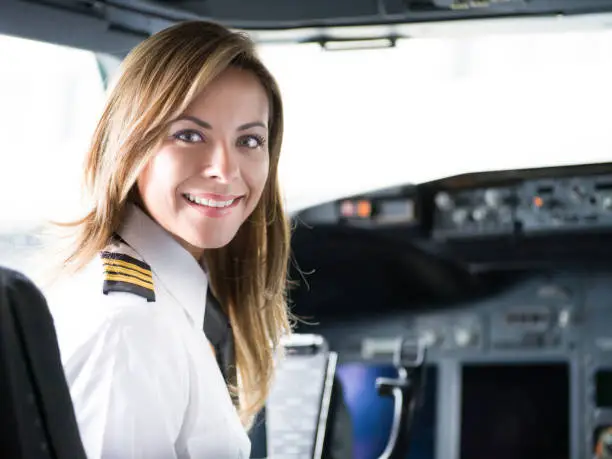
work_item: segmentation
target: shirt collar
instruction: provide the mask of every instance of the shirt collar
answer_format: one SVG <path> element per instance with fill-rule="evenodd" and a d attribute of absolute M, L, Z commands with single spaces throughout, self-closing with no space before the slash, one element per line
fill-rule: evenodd
<path fill-rule="evenodd" d="M 129 203 L 123 224 L 117 233 L 124 241 L 142 257 L 165 288 L 180 304 L 186 311 L 196 327 L 203 327 L 208 285 L 206 273 L 200 265 L 187 250 L 182 247 L 174 238 L 135 204 Z"/>

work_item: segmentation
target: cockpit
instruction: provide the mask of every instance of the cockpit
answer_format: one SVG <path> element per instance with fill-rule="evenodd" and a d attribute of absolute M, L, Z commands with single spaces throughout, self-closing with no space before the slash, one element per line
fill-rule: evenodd
<path fill-rule="evenodd" d="M 0 311 L 0 383 L 13 411 L 2 422 L 3 437 L 20 438 L 9 425 L 18 413 L 35 420 L 24 431 L 36 447 L 10 457 L 80 458 L 78 435 L 65 436 L 59 427 L 75 432 L 72 421 L 62 417 L 70 402 L 63 388 L 40 380 L 61 371 L 46 342 L 31 339 L 38 334 L 53 338 L 42 295 L 36 288 L 46 241 L 45 220 L 75 216 L 82 206 L 76 193 L 82 157 L 107 91 L 127 52 L 144 38 L 173 23 L 191 19 L 212 19 L 253 36 L 263 61 L 277 77 L 285 100 L 285 136 L 279 174 L 292 229 L 289 301 L 295 320 L 295 336 L 287 340 L 270 397 L 251 431 L 251 459 L 515 459 L 602 459 L 612 457 L 612 226 L 612 139 L 607 110 L 612 104 L 612 2 L 605 0 L 394 0 L 348 2 L 84 0 L 5 0 L 0 11 L 0 267 L 18 271 L 19 296 L 9 288 L 2 296 L 10 306 Z M 21 300 L 36 305 L 37 323 L 18 313 Z"/>

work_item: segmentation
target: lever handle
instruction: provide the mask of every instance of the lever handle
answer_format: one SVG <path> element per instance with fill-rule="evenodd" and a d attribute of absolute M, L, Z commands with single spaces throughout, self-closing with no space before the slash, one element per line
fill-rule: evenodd
<path fill-rule="evenodd" d="M 377 378 L 376 383 L 377 390 L 380 396 L 394 396 L 394 413 L 391 431 L 386 447 L 379 459 L 405 459 L 408 453 L 410 445 L 410 433 L 416 404 L 420 397 L 424 381 L 423 370 L 425 359 L 425 346 L 419 340 L 410 340 L 404 338 L 398 341 L 398 346 L 394 355 L 394 365 L 398 371 L 398 378 Z"/>

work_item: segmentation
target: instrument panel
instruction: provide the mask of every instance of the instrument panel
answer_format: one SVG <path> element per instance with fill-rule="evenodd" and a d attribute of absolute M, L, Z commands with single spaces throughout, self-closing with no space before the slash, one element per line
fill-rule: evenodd
<path fill-rule="evenodd" d="M 426 436 L 429 446 L 425 445 L 428 459 L 472 459 L 499 458 L 602 459 L 612 457 L 612 330 L 612 310 L 608 305 L 612 292 L 612 271 L 566 272 L 534 276 L 494 296 L 471 302 L 463 306 L 429 312 L 413 312 L 408 310 L 361 323 L 357 320 L 346 320 L 337 326 L 329 323 L 317 329 L 338 353 L 340 374 L 346 373 L 345 390 L 354 391 L 357 360 L 372 366 L 388 364 L 400 336 L 418 337 L 427 347 L 427 365 L 434 370 L 427 390 L 433 390 L 429 403 L 418 412 L 415 430 Z"/>
<path fill-rule="evenodd" d="M 436 241 L 478 239 L 494 237 L 514 237 L 605 230 L 612 230 L 612 169 L 606 164 L 596 169 L 581 172 L 579 166 L 564 168 L 549 168 L 547 172 L 521 171 L 505 171 L 454 177 L 420 185 L 399 187 L 351 197 L 309 208 L 299 212 L 300 220 L 308 224 L 324 224 L 345 225 L 361 228 L 375 228 L 404 227 L 415 230 L 422 236 L 429 237 Z"/>
<path fill-rule="evenodd" d="M 507 288 L 462 302 L 451 300 L 448 306 L 420 305 L 406 299 L 406 306 L 373 303 L 370 310 L 381 312 L 388 306 L 393 313 L 344 317 L 338 326 L 330 322 L 316 328 L 339 355 L 338 372 L 345 375 L 347 391 L 365 391 L 368 387 L 352 387 L 371 373 L 363 365 L 378 366 L 378 374 L 384 374 L 400 337 L 415 337 L 427 346 L 427 365 L 431 367 L 429 406 L 424 408 L 414 429 L 423 440 L 421 458 L 433 459 L 538 458 L 563 459 L 612 458 L 612 307 L 612 250 L 605 248 L 612 245 L 612 171 L 609 164 L 587 169 L 578 167 L 556 168 L 534 171 L 507 171 L 468 175 L 347 198 L 302 212 L 299 219 L 310 225 L 332 226 L 334 238 L 361 237 L 366 233 L 360 229 L 381 229 L 376 240 L 365 237 L 363 243 L 384 241 L 385 254 L 397 252 L 409 259 L 413 246 L 437 259 L 450 260 L 475 273 L 499 270 L 517 275 Z M 337 231 L 345 225 L 359 230 Z M 410 263 L 393 268 L 406 270 Z"/>
<path fill-rule="evenodd" d="M 488 187 L 460 190 L 442 190 L 435 193 L 433 232 L 434 238 L 468 238 L 495 235 L 499 236 L 521 234 L 526 235 L 589 229 L 612 228 L 612 174 L 592 176 L 564 178 L 548 178 L 528 180 L 508 186 L 498 187 Z"/>
<path fill-rule="evenodd" d="M 515 187 L 498 187 L 451 191 L 439 191 L 434 198 L 435 207 L 434 220 L 434 237 L 442 238 L 449 237 L 462 237 L 477 235 L 501 235 L 514 233 L 516 218 L 516 212 L 517 192 Z"/>

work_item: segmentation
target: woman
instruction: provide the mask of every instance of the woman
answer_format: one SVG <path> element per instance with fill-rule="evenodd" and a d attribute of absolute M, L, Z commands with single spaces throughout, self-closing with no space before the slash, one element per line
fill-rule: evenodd
<path fill-rule="evenodd" d="M 273 354 L 281 335 L 290 331 L 285 296 L 289 235 L 276 178 L 282 137 L 282 104 L 276 82 L 256 56 L 253 44 L 246 37 L 209 22 L 186 22 L 167 29 L 145 40 L 126 57 L 98 125 L 86 161 L 85 179 L 92 198 L 92 212 L 73 225 L 77 233 L 76 244 L 63 265 L 70 275 L 49 294 L 65 369 L 83 441 L 89 458 L 248 458 L 250 446 L 245 430 L 267 397 L 273 366 Z M 206 299 L 212 291 L 231 321 L 238 373 L 238 403 L 236 409 L 203 328 Z"/>

